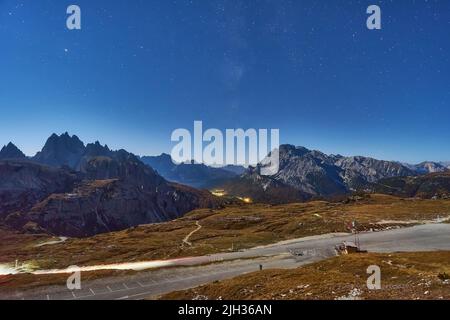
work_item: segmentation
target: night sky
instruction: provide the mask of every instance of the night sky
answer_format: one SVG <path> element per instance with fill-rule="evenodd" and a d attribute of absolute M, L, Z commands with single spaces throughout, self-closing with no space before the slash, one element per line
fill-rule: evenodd
<path fill-rule="evenodd" d="M 221 1 L 211 0 L 174 1 L 166 0 L 30 0 L 26 1 L 0 0 L 0 145 L 12 141 L 28 155 L 34 155 L 52 132 L 77 134 L 85 143 L 99 140 L 113 148 L 123 148 L 140 155 L 152 155 L 171 151 L 171 131 L 178 128 L 192 129 L 194 120 L 203 120 L 205 128 L 280 128 L 281 143 L 289 143 L 336 154 L 373 156 L 377 158 L 412 162 L 450 160 L 450 0 L 343 1 L 307 0 L 290 1 L 272 0 Z M 80 5 L 82 12 L 82 29 L 71 31 L 66 28 L 66 9 L 71 4 Z M 368 30 L 366 8 L 372 4 L 380 5 L 382 12 L 382 30 Z"/>

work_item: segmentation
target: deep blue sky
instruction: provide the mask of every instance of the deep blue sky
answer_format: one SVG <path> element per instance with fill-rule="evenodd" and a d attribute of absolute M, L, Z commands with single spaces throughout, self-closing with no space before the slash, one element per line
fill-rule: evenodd
<path fill-rule="evenodd" d="M 263 0 L 236 1 L 102 0 L 0 0 L 0 145 L 13 141 L 29 156 L 38 151 L 51 133 L 69 131 L 87 142 L 98 140 L 114 148 L 125 148 L 137 154 L 157 154 L 171 149 L 170 134 L 175 128 L 192 128 L 194 120 L 202 120 L 207 128 L 280 128 L 282 142 L 302 145 L 329 153 L 372 156 L 384 159 L 417 162 L 424 160 L 450 160 L 450 4 L 448 0 L 345 1 L 303 0 L 299 1 Z M 369 31 L 366 27 L 366 7 L 377 3 L 382 9 L 382 31 Z M 66 30 L 66 7 L 77 3 L 82 9 L 82 31 Z"/>

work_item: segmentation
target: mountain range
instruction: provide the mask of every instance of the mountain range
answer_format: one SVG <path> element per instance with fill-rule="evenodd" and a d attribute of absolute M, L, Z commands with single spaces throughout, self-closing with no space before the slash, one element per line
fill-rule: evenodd
<path fill-rule="evenodd" d="M 147 156 L 141 157 L 141 161 L 153 168 L 160 174 L 168 180 L 191 186 L 197 188 L 213 188 L 236 176 L 245 172 L 245 168 L 237 166 L 228 166 L 221 168 L 215 168 L 200 164 L 193 163 L 189 164 L 175 164 L 172 160 L 171 156 L 167 154 L 163 154 L 159 156 Z"/>
<path fill-rule="evenodd" d="M 276 179 L 291 185 L 306 184 L 300 188 L 311 194 L 333 193 L 335 189 L 339 191 L 350 189 L 359 185 L 359 179 L 362 183 L 375 181 L 379 179 L 394 176 L 423 174 L 439 172 L 443 172 L 450 169 L 450 162 L 435 162 L 429 161 L 418 164 L 410 164 L 391 161 L 384 161 L 361 156 L 347 157 L 339 155 L 327 155 L 321 152 L 291 145 L 281 145 L 280 150 L 280 161 L 281 169 Z M 56 167 L 68 167 L 79 171 L 86 159 L 99 156 L 114 157 L 117 152 L 110 150 L 107 145 L 101 145 L 98 141 L 86 145 L 75 135 L 70 136 L 67 132 L 59 136 L 54 134 L 49 137 L 41 151 L 32 157 L 26 157 L 23 152 L 10 142 L 0 150 L 0 160 L 13 159 L 27 159 L 34 162 Z M 220 168 L 209 167 L 202 164 L 175 164 L 167 153 L 159 156 L 148 156 L 138 157 L 140 161 L 150 166 L 167 180 L 184 184 L 199 188 L 208 188 L 219 184 L 223 181 L 249 172 L 244 167 L 231 165 Z M 335 186 L 328 186 L 332 189 L 317 190 L 309 183 L 305 175 L 322 175 L 334 181 Z M 299 183 L 294 182 L 297 178 Z"/>
<path fill-rule="evenodd" d="M 402 196 L 447 197 L 450 189 L 448 163 L 426 162 L 416 165 L 411 165 L 359 156 L 349 157 L 338 155 L 328 155 L 318 151 L 291 145 L 280 145 L 280 170 L 275 176 L 264 176 L 260 174 L 261 165 L 245 169 L 237 166 L 214 168 L 199 164 L 174 164 L 169 155 L 139 157 L 124 150 L 115 151 L 97 142 L 85 145 L 77 136 L 66 133 L 60 135 L 53 134 L 47 140 L 42 150 L 32 157 L 27 157 L 11 142 L 0 150 L 0 222 L 19 230 L 30 232 L 43 232 L 59 235 L 82 237 L 104 232 L 114 231 L 142 224 L 165 221 L 177 218 L 196 208 L 213 208 L 236 202 L 233 198 L 213 196 L 207 189 L 220 188 L 228 195 L 250 199 L 255 202 L 274 203 L 287 203 L 311 199 L 344 195 L 357 191 L 386 193 Z"/>
<path fill-rule="evenodd" d="M 260 166 L 250 169 L 239 177 L 225 183 L 222 187 L 228 194 L 244 193 L 253 195 L 253 200 L 267 202 L 269 189 L 273 195 L 269 199 L 271 203 L 278 203 L 291 202 L 293 197 L 300 200 L 322 197 L 331 197 L 350 193 L 356 191 L 371 191 L 378 180 L 395 177 L 415 176 L 437 171 L 442 172 L 449 170 L 441 164 L 429 162 L 414 166 L 392 161 L 384 161 L 362 156 L 346 157 L 339 155 L 327 155 L 321 152 L 291 145 L 283 145 L 279 147 L 280 163 L 279 173 L 270 177 L 260 175 Z M 280 188 L 285 191 L 279 192 Z"/>
<path fill-rule="evenodd" d="M 228 166 L 221 168 L 215 168 L 206 166 L 202 164 L 183 164 L 175 165 L 170 156 L 171 155 L 163 154 L 159 156 L 146 156 L 139 158 L 142 162 L 150 166 L 154 169 L 168 181 L 175 182 L 198 188 L 211 188 L 223 182 L 244 172 L 245 168 L 237 166 Z M 55 167 L 67 167 L 76 170 L 80 170 L 89 158 L 101 156 L 110 157 L 114 158 L 116 153 L 110 150 L 107 145 L 102 145 L 98 142 L 92 143 L 85 145 L 76 135 L 70 136 L 67 132 L 59 136 L 54 134 L 49 137 L 44 146 L 35 156 L 28 158 L 30 161 Z M 26 157 L 14 144 L 10 143 L 0 151 L 0 160 L 13 159 L 26 159 Z"/>
<path fill-rule="evenodd" d="M 59 136 L 53 135 L 48 139 L 43 149 L 35 157 L 0 160 L 0 221 L 16 229 L 32 232 L 45 232 L 58 235 L 82 237 L 104 232 L 119 230 L 142 224 L 160 222 L 175 219 L 197 208 L 211 208 L 223 205 L 227 200 L 216 197 L 208 192 L 169 182 L 150 167 L 141 162 L 139 158 L 124 150 L 114 151 L 97 143 L 85 145 L 75 136 L 70 136 L 66 133 Z"/>

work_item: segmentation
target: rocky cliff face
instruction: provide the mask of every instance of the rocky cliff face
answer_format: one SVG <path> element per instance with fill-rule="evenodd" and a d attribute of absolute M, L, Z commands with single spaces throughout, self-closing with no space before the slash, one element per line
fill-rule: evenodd
<path fill-rule="evenodd" d="M 342 170 L 340 175 L 349 190 L 356 190 L 365 187 L 381 179 L 392 177 L 407 176 L 413 176 L 417 174 L 416 172 L 396 162 L 379 160 L 371 158 L 363 157 L 342 157 L 335 162 L 336 166 Z"/>
<path fill-rule="evenodd" d="M 69 193 L 59 194 L 53 194 L 33 207 L 30 211 L 21 216 L 10 217 L 8 222 L 18 228 L 23 227 L 31 222 L 36 224 L 41 229 L 54 234 L 75 237 L 91 236 L 100 233 L 120 230 L 142 224 L 161 222 L 175 219 L 198 207 L 198 199 L 193 195 L 170 186 L 164 186 L 157 190 L 142 189 L 126 182 L 119 180 L 97 180 L 83 183 Z"/>
<path fill-rule="evenodd" d="M 65 170 L 53 168 L 24 161 L 13 160 L 15 161 L 0 161 L 0 219 L 13 212 L 20 210 L 26 210 L 32 207 L 35 203 L 44 199 L 52 193 L 70 191 L 79 179 L 76 173 Z"/>
<path fill-rule="evenodd" d="M 280 148 L 280 168 L 278 173 L 270 178 L 277 181 L 281 184 L 295 189 L 301 192 L 303 197 L 307 194 L 309 197 L 326 196 L 331 196 L 343 194 L 356 190 L 367 189 L 373 183 L 381 179 L 391 177 L 416 175 L 416 172 L 396 162 L 385 161 L 364 157 L 345 157 L 338 155 L 327 155 L 321 152 L 307 149 L 303 147 L 297 147 L 290 145 L 282 145 Z M 258 174 L 258 168 L 249 170 L 240 178 L 243 184 L 247 185 L 250 178 L 252 179 L 254 189 L 257 182 L 254 177 L 255 173 Z M 259 180 L 262 188 L 267 183 L 265 178 L 261 177 Z M 236 180 L 231 187 L 236 190 L 238 182 Z M 226 191 L 231 191 L 229 186 L 225 186 Z M 281 185 L 277 185 L 276 188 L 281 188 Z M 274 188 L 271 192 L 275 192 Z"/>
<path fill-rule="evenodd" d="M 284 145 L 280 147 L 280 168 L 279 173 L 274 176 L 275 179 L 296 189 L 300 190 L 305 193 L 313 195 L 329 195 L 342 193 L 346 191 L 347 187 L 344 183 L 340 174 L 342 170 L 335 163 L 335 159 L 320 152 L 316 151 L 311 151 L 302 147 L 296 147 L 289 145 Z"/>
<path fill-rule="evenodd" d="M 62 192 L 55 190 L 41 190 L 42 184 L 36 184 L 36 189 L 48 196 L 41 201 L 29 201 L 34 204 L 31 208 L 10 214 L 6 219 L 6 223 L 17 229 L 29 229 L 31 224 L 36 231 L 44 231 L 57 235 L 77 237 L 89 236 L 104 232 L 114 231 L 142 224 L 166 221 L 177 218 L 194 209 L 201 207 L 215 207 L 221 205 L 221 200 L 213 196 L 208 192 L 202 192 L 186 187 L 171 184 L 166 181 L 153 170 L 141 162 L 134 156 L 122 150 L 116 155 L 117 159 L 106 157 L 96 157 L 92 158 L 84 164 L 80 173 L 81 177 L 72 187 L 61 188 Z M 61 173 L 64 169 L 51 169 L 56 173 Z M 49 177 L 49 184 L 53 184 L 54 178 Z"/>
<path fill-rule="evenodd" d="M 123 150 L 122 150 L 115 153 L 114 158 L 102 156 L 98 157 L 91 157 L 80 167 L 80 171 L 85 175 L 88 180 L 93 180 L 120 179 L 127 182 L 146 189 L 153 188 L 165 183 L 165 180 L 151 168 L 142 163 L 137 157 Z"/>

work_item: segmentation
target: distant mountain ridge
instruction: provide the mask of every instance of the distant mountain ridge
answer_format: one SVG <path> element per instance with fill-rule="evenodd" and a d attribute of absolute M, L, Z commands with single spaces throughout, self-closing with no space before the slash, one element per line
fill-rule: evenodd
<path fill-rule="evenodd" d="M 294 199 L 302 200 L 317 197 L 326 197 L 344 194 L 359 190 L 370 190 L 373 184 L 382 179 L 405 176 L 413 176 L 439 172 L 444 172 L 448 170 L 448 163 L 441 163 L 429 161 L 414 165 L 390 161 L 379 160 L 368 157 L 358 156 L 347 157 L 340 155 L 328 155 L 319 151 L 291 145 L 281 145 L 280 150 L 280 169 L 278 173 L 270 178 L 259 175 L 259 167 L 246 169 L 238 166 L 229 166 L 221 168 L 208 167 L 202 164 L 175 164 L 172 160 L 170 155 L 136 157 L 132 160 L 147 164 L 166 180 L 200 189 L 211 189 L 222 188 L 230 194 L 238 196 L 247 195 L 252 195 L 255 201 L 262 199 L 266 200 L 272 197 L 274 202 L 290 201 Z M 123 150 L 113 151 L 106 145 L 101 145 L 98 141 L 86 145 L 75 135 L 70 136 L 67 132 L 59 136 L 54 134 L 49 137 L 41 151 L 28 160 L 55 167 L 66 167 L 77 171 L 84 172 L 86 166 L 92 159 L 100 157 L 121 161 L 131 154 Z M 23 153 L 11 143 L 0 151 L 0 159 L 14 157 L 24 159 Z"/>
<path fill-rule="evenodd" d="M 397 162 L 380 160 L 360 156 L 346 157 L 339 155 L 327 155 L 319 151 L 291 145 L 282 145 L 279 150 L 280 158 L 280 165 L 279 172 L 270 178 L 259 175 L 260 166 L 248 170 L 244 175 L 230 183 L 224 184 L 223 188 L 230 194 L 234 194 L 236 190 L 242 189 L 242 185 L 246 186 L 247 192 L 255 194 L 254 190 L 264 190 L 275 181 L 282 184 L 282 188 L 290 187 L 300 192 L 299 200 L 305 196 L 310 198 L 323 196 L 327 197 L 345 194 L 354 191 L 369 191 L 373 184 L 382 179 L 423 174 L 424 170 L 446 170 L 438 165 L 425 164 L 412 167 Z M 256 194 L 256 200 L 269 197 L 261 191 Z M 277 200 L 284 200 L 277 195 Z"/>
<path fill-rule="evenodd" d="M 420 174 L 436 173 L 440 172 L 444 172 L 450 169 L 449 163 L 441 162 L 443 163 L 427 161 L 416 165 L 407 164 L 403 164 L 403 165 Z"/>
<path fill-rule="evenodd" d="M 440 164 L 446 167 L 450 170 L 450 161 L 443 161 L 445 162 L 440 162 Z"/>
<path fill-rule="evenodd" d="M 431 199 L 431 198 L 440 199 L 450 199 L 450 171 L 446 171 L 442 172 L 436 172 L 418 176 L 408 177 L 394 177 L 380 180 L 372 186 L 372 192 L 382 193 L 402 197 L 417 197 Z"/>
<path fill-rule="evenodd" d="M 32 157 L 26 157 L 24 153 L 11 142 L 4 146 L 0 152 L 0 160 L 11 159 L 26 159 L 48 165 L 57 167 L 66 166 L 75 169 L 79 169 L 85 161 L 91 157 L 102 156 L 114 157 L 115 151 L 110 150 L 107 145 L 101 145 L 98 141 L 84 145 L 84 143 L 75 135 L 70 136 L 67 132 L 60 135 L 53 134 L 49 137 L 41 151 Z M 183 174 L 176 171 L 186 171 L 187 167 L 181 170 L 173 163 L 170 155 L 164 153 L 159 156 L 144 156 L 140 158 L 141 161 L 151 166 L 162 175 L 170 180 L 178 181 L 183 179 Z M 402 166 L 418 174 L 424 174 L 438 172 L 443 172 L 450 169 L 450 161 L 442 162 L 425 161 L 419 164 L 398 163 Z M 354 161 L 370 161 L 368 157 L 346 157 L 339 155 L 325 155 L 319 151 L 309 150 L 303 147 L 295 147 L 291 145 L 285 145 L 280 148 L 290 147 L 297 148 L 296 152 L 314 155 L 325 160 L 341 161 L 343 168 L 345 163 L 350 164 Z M 216 168 L 203 166 L 211 169 L 218 169 L 210 172 L 204 168 L 200 170 L 202 174 L 207 173 L 222 175 L 227 176 L 223 171 L 231 172 L 235 175 L 245 174 L 246 168 L 239 166 L 229 165 L 221 168 Z M 194 184 L 202 184 L 201 179 L 197 179 Z M 394 161 L 384 161 L 387 163 L 394 163 Z M 196 164 L 197 167 L 202 165 Z M 381 160 L 372 159 L 377 161 Z"/>
<path fill-rule="evenodd" d="M 229 166 L 221 168 L 217 168 L 209 167 L 203 164 L 175 164 L 172 160 L 171 156 L 167 154 L 163 154 L 159 156 L 149 156 L 141 157 L 141 161 L 153 168 L 167 180 L 191 186 L 197 188 L 212 188 L 246 171 L 243 167 L 235 166 Z"/>

